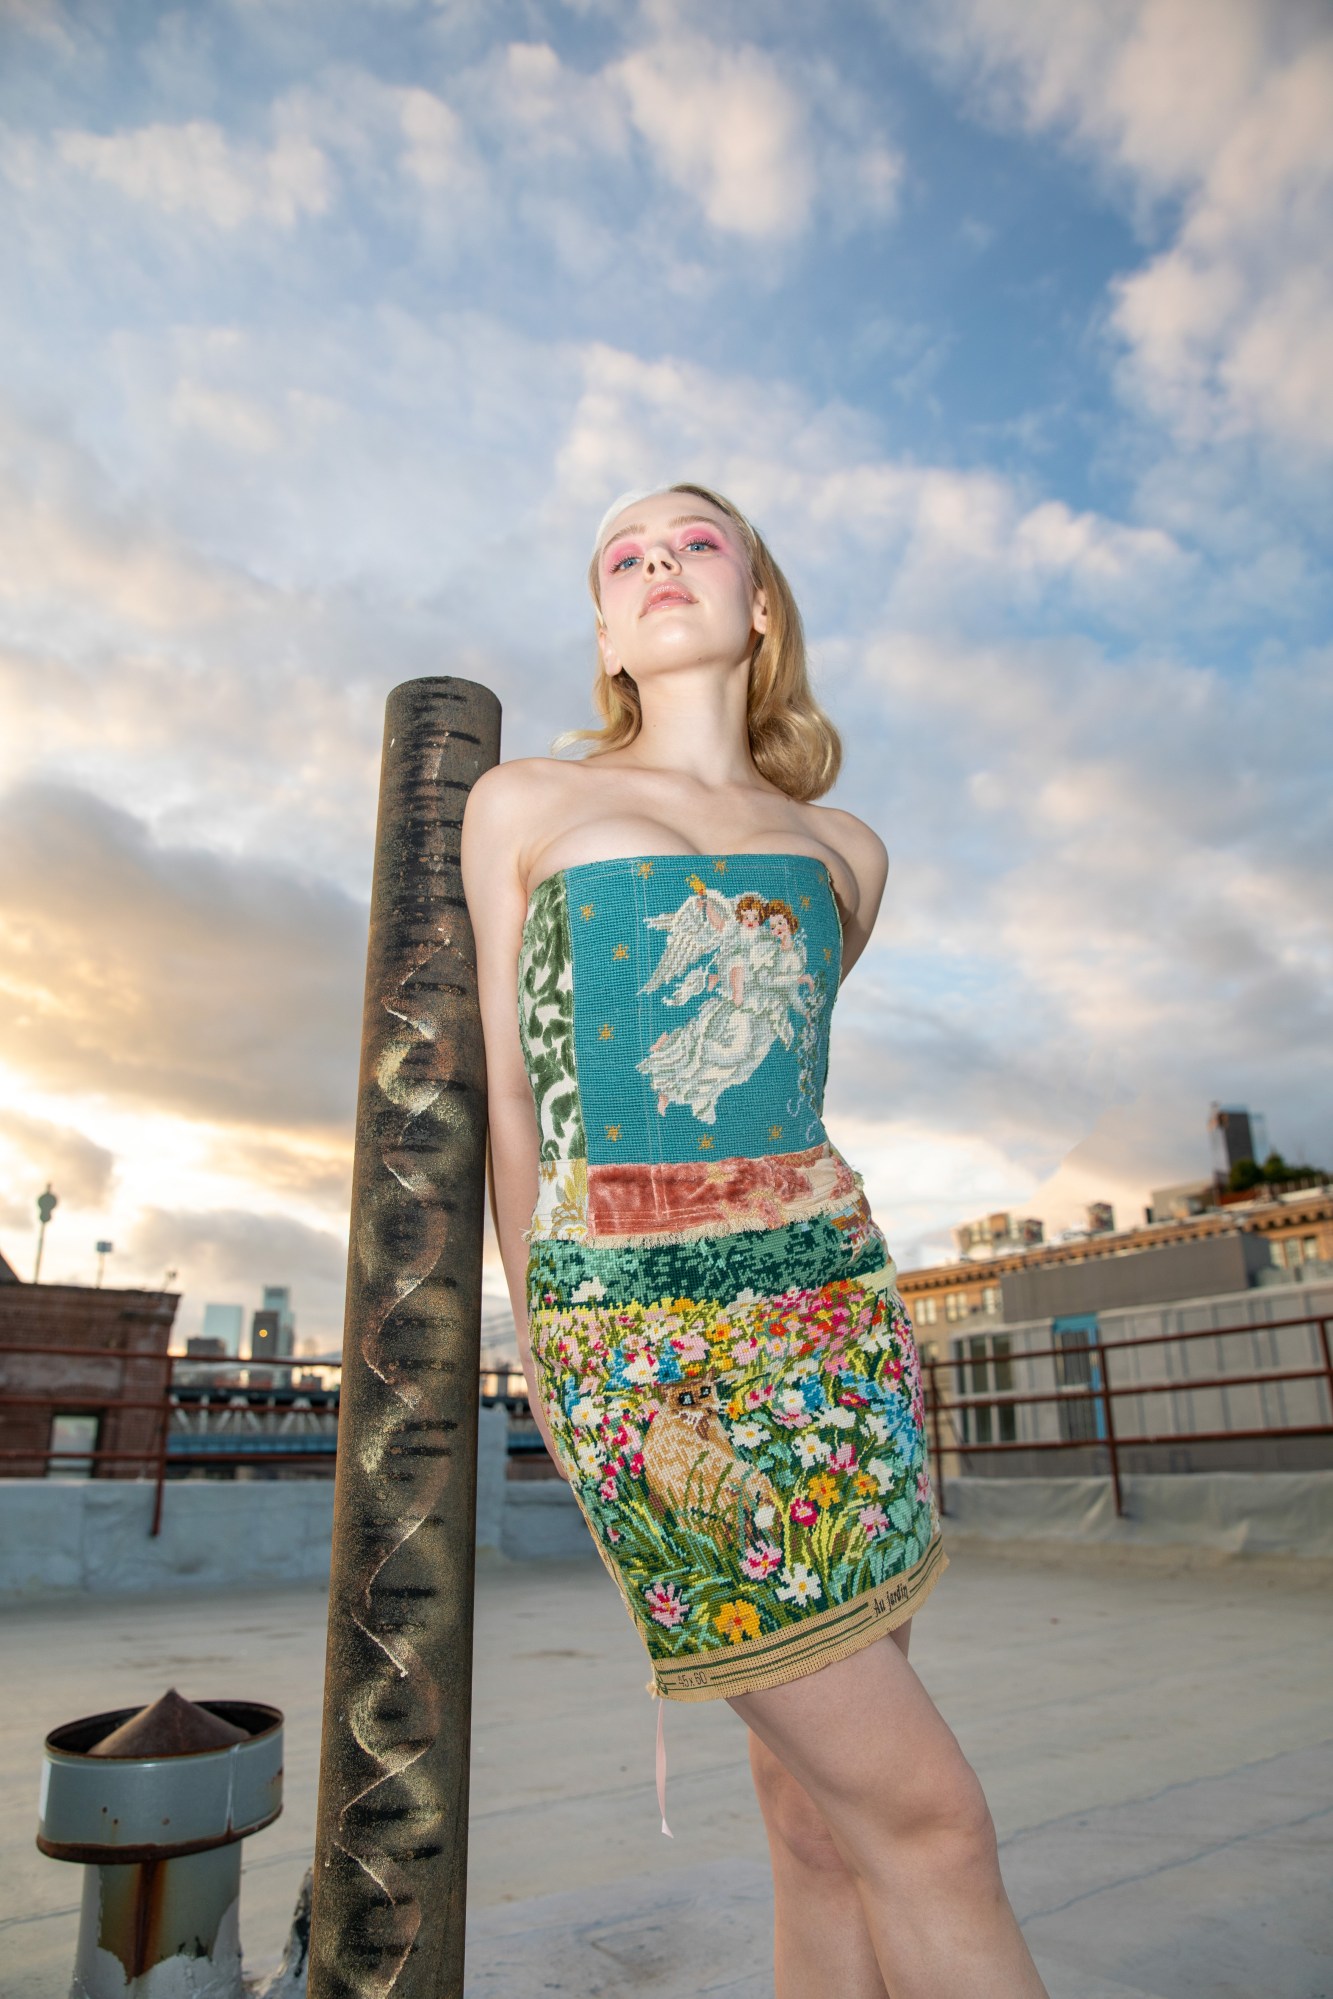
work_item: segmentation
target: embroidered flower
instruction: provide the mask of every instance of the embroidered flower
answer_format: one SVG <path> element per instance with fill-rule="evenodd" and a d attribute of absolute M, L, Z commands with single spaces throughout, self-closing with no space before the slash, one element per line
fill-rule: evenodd
<path fill-rule="evenodd" d="M 867 1497 L 877 1492 L 879 1488 L 876 1480 L 862 1471 L 858 1471 L 854 1481 L 855 1492 L 862 1497 Z"/>
<path fill-rule="evenodd" d="M 659 1583 L 646 1586 L 643 1592 L 649 1606 L 653 1620 L 668 1628 L 674 1628 L 685 1620 L 690 1610 L 690 1603 L 680 1594 L 676 1583 Z"/>
<path fill-rule="evenodd" d="M 827 1441 L 816 1434 L 807 1432 L 797 1439 L 794 1446 L 794 1451 L 802 1466 L 809 1468 L 815 1464 L 825 1462 L 829 1459 L 831 1447 Z"/>
<path fill-rule="evenodd" d="M 865 1469 L 876 1481 L 879 1491 L 883 1493 L 891 1488 L 895 1481 L 894 1468 L 883 1459 L 873 1459 L 868 1462 Z"/>
<path fill-rule="evenodd" d="M 570 1412 L 570 1421 L 577 1430 L 595 1427 L 599 1422 L 603 1413 L 600 1403 L 588 1395 L 583 1395 L 576 1400 Z"/>
<path fill-rule="evenodd" d="M 708 1345 L 703 1335 L 696 1331 L 690 1330 L 672 1337 L 671 1344 L 682 1360 L 689 1362 L 701 1361 L 707 1357 Z"/>
<path fill-rule="evenodd" d="M 613 1501 L 616 1497 L 618 1488 L 616 1476 L 612 1473 L 604 1479 L 598 1489 L 600 1497 L 605 1501 Z"/>
<path fill-rule="evenodd" d="M 820 1507 L 829 1506 L 836 1498 L 839 1490 L 837 1480 L 826 1473 L 820 1473 L 810 1480 L 807 1489 L 810 1496 Z"/>
<path fill-rule="evenodd" d="M 765 1504 L 756 1509 L 754 1517 L 756 1525 L 762 1529 L 768 1529 L 773 1525 L 776 1515 L 776 1508 L 770 1504 Z"/>
<path fill-rule="evenodd" d="M 845 1429 L 853 1427 L 858 1419 L 854 1410 L 838 1405 L 825 1410 L 820 1419 L 821 1423 Z"/>
<path fill-rule="evenodd" d="M 746 1335 L 731 1346 L 731 1361 L 738 1366 L 744 1366 L 756 1359 L 760 1352 L 759 1341 L 752 1335 Z"/>
<path fill-rule="evenodd" d="M 758 1448 L 765 1440 L 765 1433 L 761 1425 L 752 1421 L 743 1421 L 731 1425 L 730 1433 L 733 1443 L 745 1448 Z"/>
<path fill-rule="evenodd" d="M 802 1497 L 792 1501 L 789 1510 L 789 1519 L 798 1525 L 807 1526 L 813 1524 L 818 1518 L 818 1508 L 809 1500 Z"/>
<path fill-rule="evenodd" d="M 859 1521 L 868 1539 L 872 1540 L 889 1531 L 890 1522 L 881 1505 L 874 1505 L 862 1509 L 859 1514 Z"/>
<path fill-rule="evenodd" d="M 622 1537 L 620 1529 L 614 1526 L 608 1526 L 607 1533 L 608 1539 L 614 1544 L 619 1542 Z"/>
<path fill-rule="evenodd" d="M 923 1466 L 918 1475 L 916 1491 L 918 1500 L 925 1502 L 929 1502 L 933 1496 L 928 1472 Z"/>
<path fill-rule="evenodd" d="M 830 1458 L 830 1469 L 837 1471 L 846 1471 L 855 1469 L 857 1462 L 857 1453 L 854 1446 L 849 1442 L 843 1442 Z"/>
<path fill-rule="evenodd" d="M 802 1390 L 791 1389 L 785 1391 L 779 1396 L 775 1410 L 776 1419 L 786 1427 L 793 1428 L 806 1427 L 815 1421 L 815 1413 L 810 1407 Z"/>
<path fill-rule="evenodd" d="M 781 1565 L 782 1557 L 780 1549 L 771 1542 L 765 1540 L 750 1544 L 741 1558 L 741 1568 L 749 1580 L 762 1580 Z"/>
<path fill-rule="evenodd" d="M 754 1606 L 743 1601 L 735 1601 L 723 1605 L 713 1621 L 731 1644 L 738 1644 L 759 1634 L 759 1615 Z"/>
<path fill-rule="evenodd" d="M 778 1598 L 798 1604 L 815 1603 L 822 1599 L 823 1589 L 818 1578 L 808 1566 L 798 1564 L 783 1570 L 784 1584 L 776 1590 Z"/>
<path fill-rule="evenodd" d="M 578 1441 L 575 1448 L 575 1455 L 578 1467 L 588 1479 L 594 1477 L 601 1471 L 604 1461 L 603 1454 L 596 1444 L 586 1437 Z"/>
<path fill-rule="evenodd" d="M 639 1385 L 651 1384 L 655 1377 L 655 1369 L 652 1355 L 647 1352 L 639 1352 L 626 1359 L 623 1366 L 623 1373 L 627 1381 Z"/>

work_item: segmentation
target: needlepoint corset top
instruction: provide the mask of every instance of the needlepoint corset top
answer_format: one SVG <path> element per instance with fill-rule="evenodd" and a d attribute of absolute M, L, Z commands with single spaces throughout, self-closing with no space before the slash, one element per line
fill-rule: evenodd
<path fill-rule="evenodd" d="M 809 854 L 643 855 L 566 867 L 541 881 L 530 900 L 517 967 L 520 1039 L 540 1128 L 539 1194 L 527 1234 L 528 1328 L 542 1405 L 576 1498 L 649 1652 L 655 1693 L 699 1701 L 774 1684 L 849 1654 L 910 1614 L 946 1566 L 927 1463 L 920 1363 L 886 1243 L 866 1204 L 861 1179 L 829 1141 L 822 1121 L 831 1011 L 841 972 L 841 926 L 827 865 Z"/>

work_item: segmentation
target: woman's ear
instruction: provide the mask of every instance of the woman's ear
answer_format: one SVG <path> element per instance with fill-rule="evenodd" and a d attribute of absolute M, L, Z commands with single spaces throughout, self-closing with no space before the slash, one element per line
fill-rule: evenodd
<path fill-rule="evenodd" d="M 605 626 L 600 624 L 597 628 L 597 640 L 603 668 L 608 677 L 613 677 L 622 670 L 622 663 L 611 645 Z"/>
<path fill-rule="evenodd" d="M 765 634 L 768 628 L 768 609 L 766 593 L 760 589 L 755 595 L 752 611 L 752 629 L 761 635 Z"/>

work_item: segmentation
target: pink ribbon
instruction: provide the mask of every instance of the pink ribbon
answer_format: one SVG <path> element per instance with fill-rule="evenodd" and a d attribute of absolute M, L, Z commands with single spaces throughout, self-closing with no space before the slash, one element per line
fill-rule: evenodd
<path fill-rule="evenodd" d="M 661 1821 L 661 1832 L 668 1837 L 673 1837 L 666 1819 L 666 1791 L 667 1765 L 664 1730 L 664 1720 L 665 1702 L 659 1695 L 657 1703 L 656 1762 L 656 1785 Z"/>

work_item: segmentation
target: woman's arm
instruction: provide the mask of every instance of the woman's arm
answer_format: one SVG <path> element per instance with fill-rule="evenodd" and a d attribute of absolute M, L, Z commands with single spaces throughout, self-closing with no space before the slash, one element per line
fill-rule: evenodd
<path fill-rule="evenodd" d="M 536 1114 L 518 1033 L 517 967 L 526 907 L 523 866 L 523 829 L 530 796 L 516 767 L 501 765 L 484 774 L 473 787 L 464 814 L 461 849 L 463 882 L 475 939 L 479 1000 L 486 1055 L 490 1162 L 494 1218 L 515 1322 L 519 1357 L 528 1386 L 531 1410 L 556 1467 L 561 1470 L 538 1394 L 527 1324 L 526 1299 L 527 1228 L 537 1199 L 539 1142 Z"/>
<path fill-rule="evenodd" d="M 847 884 L 839 883 L 840 912 L 843 924 L 842 976 L 844 980 L 868 943 L 876 921 L 887 878 L 889 859 L 884 843 L 874 829 L 854 815 L 838 808 L 816 806 L 812 809 L 819 814 L 818 836 L 843 859 L 846 872 L 851 878 L 849 895 Z"/>

